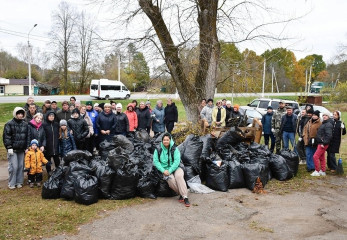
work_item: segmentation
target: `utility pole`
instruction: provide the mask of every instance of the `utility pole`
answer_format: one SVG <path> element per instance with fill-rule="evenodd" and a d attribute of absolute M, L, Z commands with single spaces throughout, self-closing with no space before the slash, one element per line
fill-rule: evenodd
<path fill-rule="evenodd" d="M 309 76 L 307 90 L 308 95 L 310 91 L 311 80 L 312 70 L 312 66 L 311 64 L 310 69 Z"/>
<path fill-rule="evenodd" d="M 272 92 L 273 94 L 274 84 L 274 68 L 272 65 Z"/>
<path fill-rule="evenodd" d="M 234 98 L 234 80 L 235 80 L 234 76 L 234 72 L 233 73 L 232 87 L 232 100 L 231 101 L 233 106 L 234 104 L 233 102 Z"/>
<path fill-rule="evenodd" d="M 30 43 L 30 34 L 33 29 L 38 25 L 36 24 L 34 24 L 34 25 L 31 29 L 28 34 L 28 70 L 29 86 L 29 91 L 28 93 L 30 97 L 32 95 L 31 78 L 31 55 L 32 55 Z"/>
<path fill-rule="evenodd" d="M 307 90 L 307 86 L 308 82 L 306 81 L 308 81 L 307 74 L 307 69 L 306 67 L 305 74 L 305 93 L 309 92 Z"/>
<path fill-rule="evenodd" d="M 118 55 L 118 81 L 120 81 L 120 64 L 121 66 L 120 62 L 121 58 L 120 57 L 120 52 Z"/>
<path fill-rule="evenodd" d="M 264 93 L 265 83 L 265 77 L 266 63 L 266 59 L 264 59 L 264 65 L 263 74 L 263 78 L 262 93 L 262 97 L 264 97 Z"/>

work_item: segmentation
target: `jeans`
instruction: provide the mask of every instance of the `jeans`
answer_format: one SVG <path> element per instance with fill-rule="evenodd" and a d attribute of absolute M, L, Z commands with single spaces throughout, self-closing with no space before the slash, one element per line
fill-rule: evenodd
<path fill-rule="evenodd" d="M 13 155 L 11 155 L 7 154 L 8 160 L 8 165 L 9 179 L 8 184 L 13 187 L 19 184 L 21 184 L 22 185 L 24 181 L 24 152 L 14 152 Z"/>
<path fill-rule="evenodd" d="M 275 137 L 273 133 L 269 134 L 264 134 L 264 138 L 265 144 L 267 147 L 269 144 L 269 138 L 271 138 L 271 144 L 270 151 L 272 152 L 274 151 L 275 143 Z"/>
<path fill-rule="evenodd" d="M 332 153 L 328 151 L 327 160 L 327 164 L 329 169 L 334 170 L 338 169 L 337 168 L 337 164 L 336 160 L 335 153 Z"/>
<path fill-rule="evenodd" d="M 314 163 L 313 156 L 316 150 L 316 148 L 315 147 L 307 146 L 306 147 L 306 161 L 307 169 L 308 171 L 316 169 L 315 168 Z"/>
<path fill-rule="evenodd" d="M 313 156 L 315 168 L 316 171 L 318 171 L 322 170 L 324 173 L 326 170 L 326 165 L 325 152 L 329 146 L 330 145 L 324 145 L 322 148 L 321 144 L 319 144 L 315 153 Z"/>
<path fill-rule="evenodd" d="M 289 149 L 289 140 L 291 143 L 292 147 L 293 147 L 295 152 L 297 153 L 297 151 L 295 143 L 295 133 L 293 132 L 287 132 L 283 131 L 283 144 L 284 149 Z"/>

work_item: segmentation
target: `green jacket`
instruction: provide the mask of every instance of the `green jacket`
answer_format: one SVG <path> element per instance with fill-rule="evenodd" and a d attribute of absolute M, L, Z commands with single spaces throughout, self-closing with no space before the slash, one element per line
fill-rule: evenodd
<path fill-rule="evenodd" d="M 271 127 L 274 129 L 279 131 L 279 130 L 281 127 L 281 122 L 282 116 L 286 114 L 286 109 L 285 107 L 282 109 L 278 108 L 276 112 L 273 114 Z"/>
<path fill-rule="evenodd" d="M 166 149 L 166 148 L 161 141 L 161 146 L 162 152 L 161 150 L 160 161 L 159 159 L 158 152 L 156 149 L 153 156 L 153 163 L 158 170 L 163 173 L 166 170 L 168 170 L 170 174 L 174 172 L 178 167 L 180 163 L 180 153 L 177 147 L 174 152 L 174 157 L 173 161 L 170 151 L 174 144 L 174 142 L 171 138 L 169 149 Z"/>

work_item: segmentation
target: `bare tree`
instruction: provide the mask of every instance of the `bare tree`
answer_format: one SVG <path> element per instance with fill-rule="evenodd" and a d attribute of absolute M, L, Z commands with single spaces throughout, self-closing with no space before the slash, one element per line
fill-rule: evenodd
<path fill-rule="evenodd" d="M 68 88 L 68 74 L 69 68 L 71 64 L 72 56 L 75 50 L 75 45 L 73 36 L 75 32 L 76 22 L 77 15 L 72 7 L 66 2 L 61 2 L 58 7 L 58 9 L 53 15 L 53 25 L 52 30 L 50 34 L 53 44 L 55 48 L 53 55 L 58 62 L 62 70 L 63 80 L 63 86 L 64 94 L 67 94 Z"/>

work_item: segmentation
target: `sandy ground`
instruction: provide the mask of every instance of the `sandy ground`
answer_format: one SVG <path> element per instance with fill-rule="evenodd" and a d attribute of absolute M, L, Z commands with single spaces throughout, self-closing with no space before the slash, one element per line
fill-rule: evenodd
<path fill-rule="evenodd" d="M 346 202 L 347 196 L 346 178 L 330 177 L 324 180 L 319 180 L 319 187 L 305 192 L 296 192 L 284 195 L 280 195 L 270 192 L 262 195 L 254 194 L 246 189 L 231 190 L 226 193 L 219 192 L 203 195 L 190 193 L 191 207 L 187 208 L 177 201 L 177 197 L 173 198 L 160 198 L 145 204 L 124 208 L 117 211 L 106 213 L 105 217 L 80 227 L 78 234 L 73 236 L 65 235 L 57 236 L 49 239 L 56 240 L 68 239 L 72 240 L 109 239 L 222 239 L 347 239 L 347 206 Z"/>

